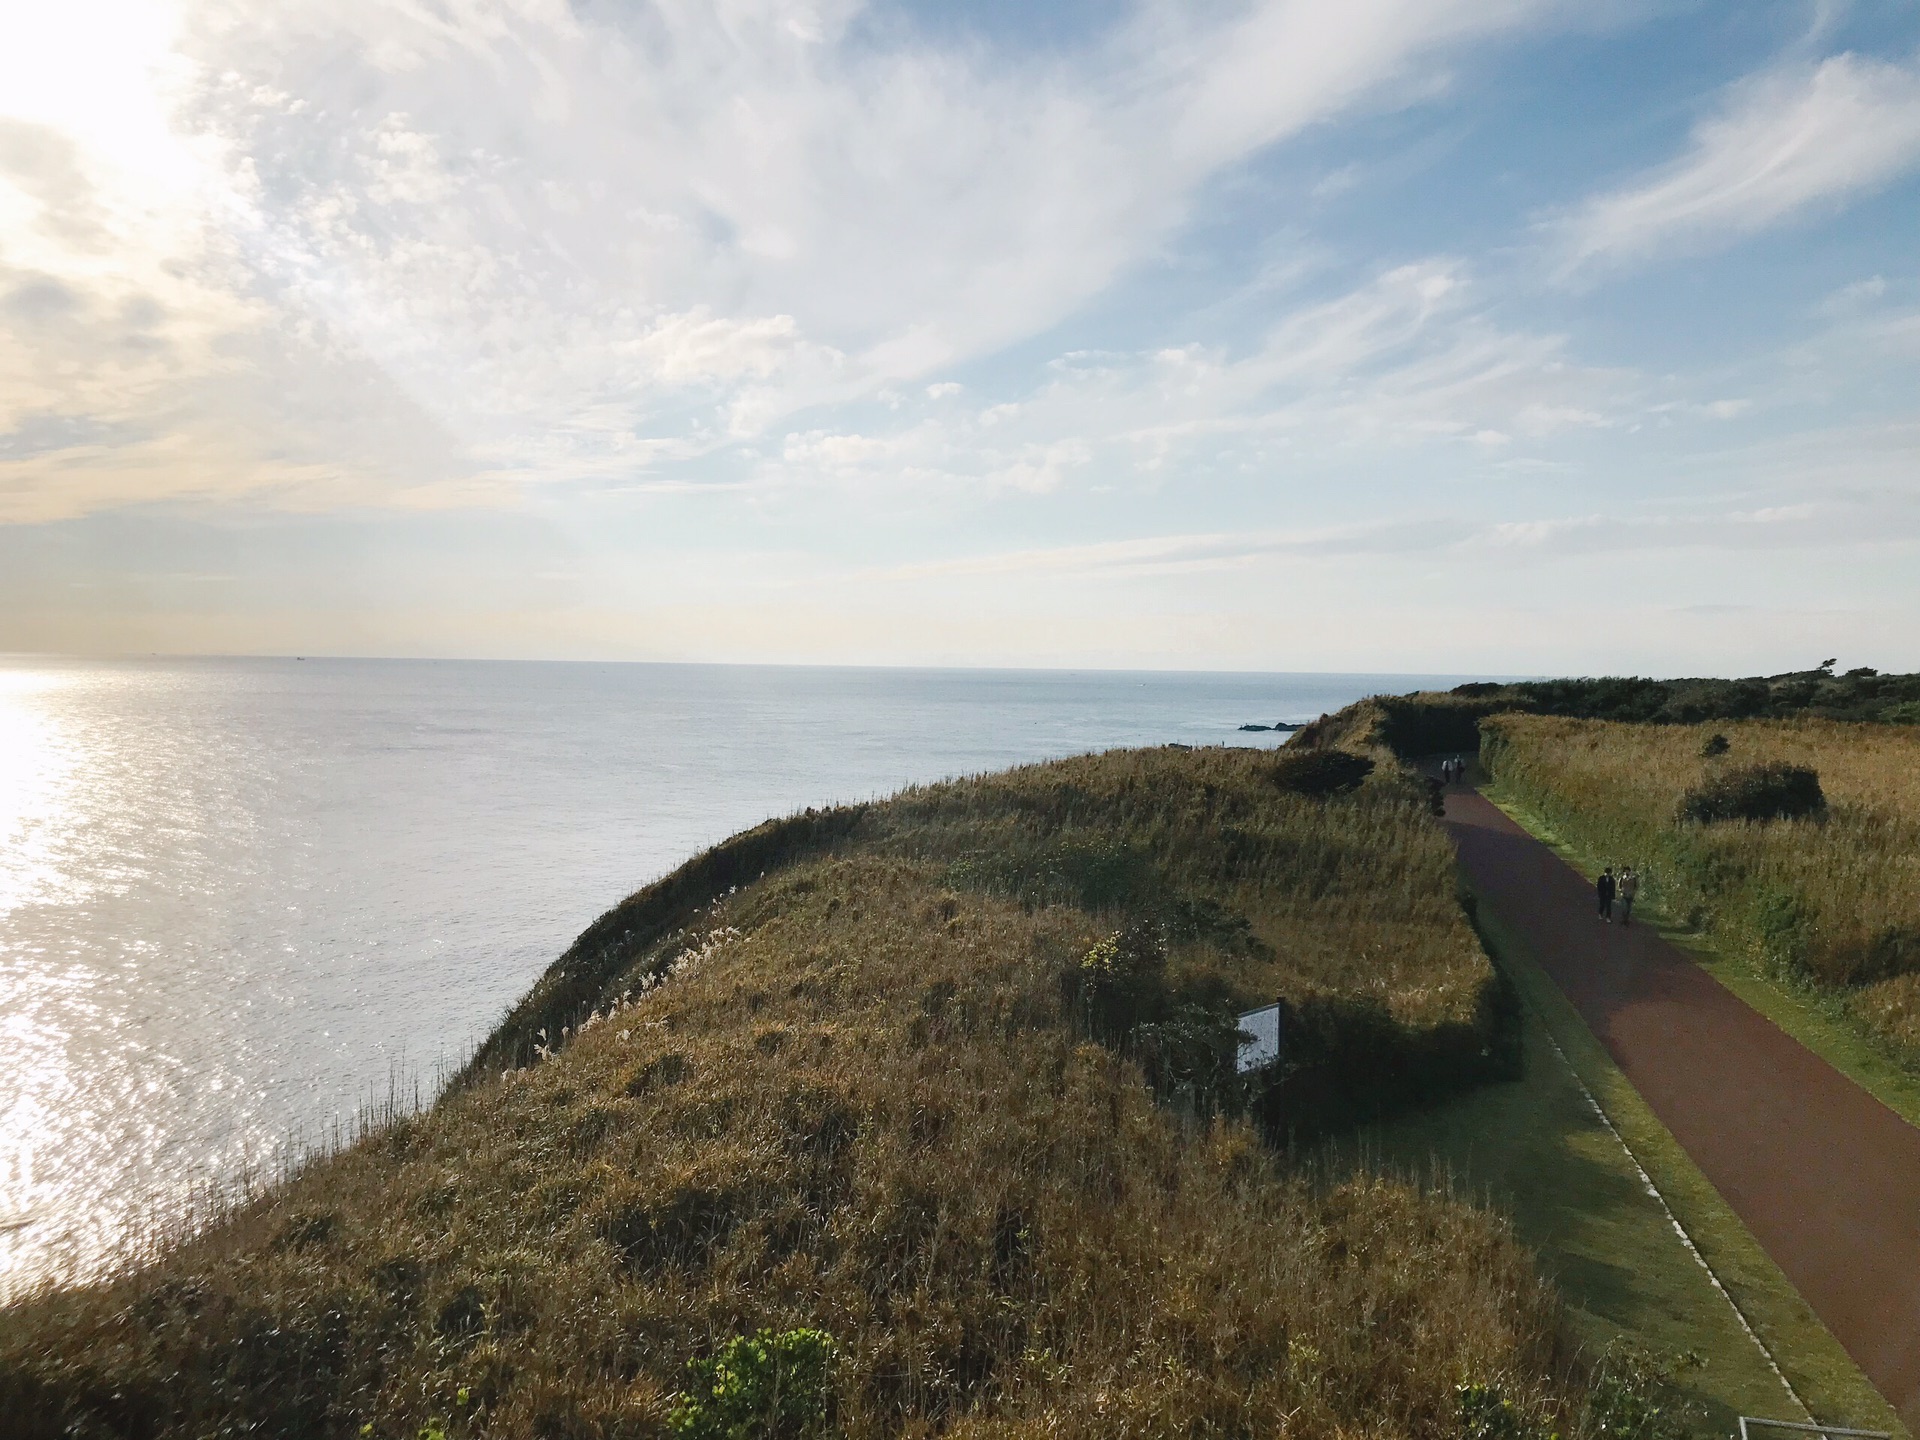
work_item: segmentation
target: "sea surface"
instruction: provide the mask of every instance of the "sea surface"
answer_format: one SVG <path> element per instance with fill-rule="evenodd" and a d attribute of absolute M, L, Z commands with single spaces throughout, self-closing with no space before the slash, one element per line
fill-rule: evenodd
<path fill-rule="evenodd" d="M 288 1155 L 341 1136 L 364 1105 L 423 1100 L 592 918 L 702 848 L 773 814 L 884 795 L 903 785 L 1124 744 L 1280 744 L 1284 734 L 1240 732 L 1241 723 L 1302 722 L 1369 693 L 1403 691 L 1457 677 L 947 671 L 538 663 L 299 660 L 71 661 L 0 657 L 0 1298 L 44 1277 L 95 1274 L 219 1186 L 272 1175 Z"/>

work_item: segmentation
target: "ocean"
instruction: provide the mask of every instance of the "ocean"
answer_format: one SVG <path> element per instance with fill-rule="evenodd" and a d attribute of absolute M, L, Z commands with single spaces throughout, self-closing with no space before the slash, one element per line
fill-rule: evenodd
<path fill-rule="evenodd" d="M 45 1278 L 94 1275 L 219 1185 L 274 1175 L 287 1156 L 340 1137 L 363 1105 L 424 1099 L 553 958 L 600 912 L 704 847 L 773 814 L 885 795 L 904 785 L 1090 750 L 1166 742 L 1273 745 L 1286 736 L 1238 726 L 1305 721 L 1367 694 L 1454 683 L 1455 677 L 988 671 L 293 659 L 97 661 L 0 658 L 0 1263 L 0 1297 Z"/>

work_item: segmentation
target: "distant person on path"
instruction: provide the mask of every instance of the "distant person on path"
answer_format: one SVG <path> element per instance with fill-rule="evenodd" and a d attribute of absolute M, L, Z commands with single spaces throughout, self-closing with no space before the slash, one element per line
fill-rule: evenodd
<path fill-rule="evenodd" d="M 1613 903 L 1616 895 L 1617 883 L 1611 866 L 1605 868 L 1596 883 L 1596 889 L 1599 917 L 1611 924 Z"/>
<path fill-rule="evenodd" d="M 1639 886 L 1640 878 L 1633 867 L 1627 866 L 1623 870 L 1618 882 L 1617 891 L 1623 925 L 1630 925 L 1632 910 Z"/>

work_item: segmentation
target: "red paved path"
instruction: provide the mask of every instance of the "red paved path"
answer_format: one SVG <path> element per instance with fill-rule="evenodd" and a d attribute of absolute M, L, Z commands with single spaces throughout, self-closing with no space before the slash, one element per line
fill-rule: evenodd
<path fill-rule="evenodd" d="M 1590 883 L 1475 792 L 1455 789 L 1447 797 L 1447 822 L 1474 890 L 1503 923 L 1524 939 L 1641 1095 L 1910 1428 L 1920 1434 L 1920 1132 L 1756 1012 L 1650 929 L 1601 923 Z"/>

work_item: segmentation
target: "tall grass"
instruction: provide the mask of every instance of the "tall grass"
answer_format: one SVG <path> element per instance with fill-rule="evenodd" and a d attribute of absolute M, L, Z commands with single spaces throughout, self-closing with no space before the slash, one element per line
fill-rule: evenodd
<path fill-rule="evenodd" d="M 1438 827 L 1426 822 L 1422 794 L 1387 774 L 1350 799 L 1327 802 L 1286 789 L 1284 762 L 1255 750 L 1117 752 L 1028 767 L 963 783 L 909 790 L 873 818 L 873 832 L 887 850 L 956 863 L 957 878 L 1011 887 L 1029 899 L 1064 901 L 1107 916 L 1145 905 L 1197 942 L 1196 961 L 1218 968 L 1248 1000 L 1328 994 L 1372 997 L 1403 1025 L 1425 1027 L 1472 1020 L 1491 971 L 1455 900 L 1452 850 Z"/>
<path fill-rule="evenodd" d="M 1381 1177 L 1320 1181 L 1293 1172 L 1247 1121 L 1170 1110 L 1123 1048 L 1095 1043 L 1078 1022 L 1072 981 L 1087 954 L 1123 922 L 1165 937 L 1170 982 L 1223 1007 L 1281 992 L 1301 1003 L 1363 998 L 1389 1020 L 1381 1044 L 1475 1023 L 1488 971 L 1460 917 L 1440 834 L 1391 776 L 1329 801 L 1284 790 L 1269 756 L 1167 751 L 1110 755 L 908 792 L 895 801 L 734 841 L 596 922 L 437 1106 L 394 1122 L 115 1281 L 41 1295 L 0 1313 L 0 1408 L 12 1435 L 39 1436 L 400 1435 L 663 1436 L 689 1365 L 738 1336 L 810 1326 L 834 1337 L 833 1433 L 866 1436 L 1445 1435 L 1461 1430 L 1461 1385 L 1489 1387 L 1517 1434 L 1586 1426 L 1554 1299 L 1497 1216 Z"/>
<path fill-rule="evenodd" d="M 1777 973 L 1842 992 L 1850 1008 L 1883 1037 L 1920 1063 L 1920 730 L 1815 720 L 1724 722 L 1699 726 L 1628 725 L 1508 714 L 1484 721 L 1482 757 L 1495 778 L 1585 851 L 1614 864 L 1633 863 L 1644 869 L 1644 897 Z M 1803 819 L 1700 824 L 1677 818 L 1684 795 L 1724 770 L 1774 763 L 1816 770 L 1827 814 Z M 1706 754 L 1713 733 L 1729 741 L 1724 753 Z"/>

